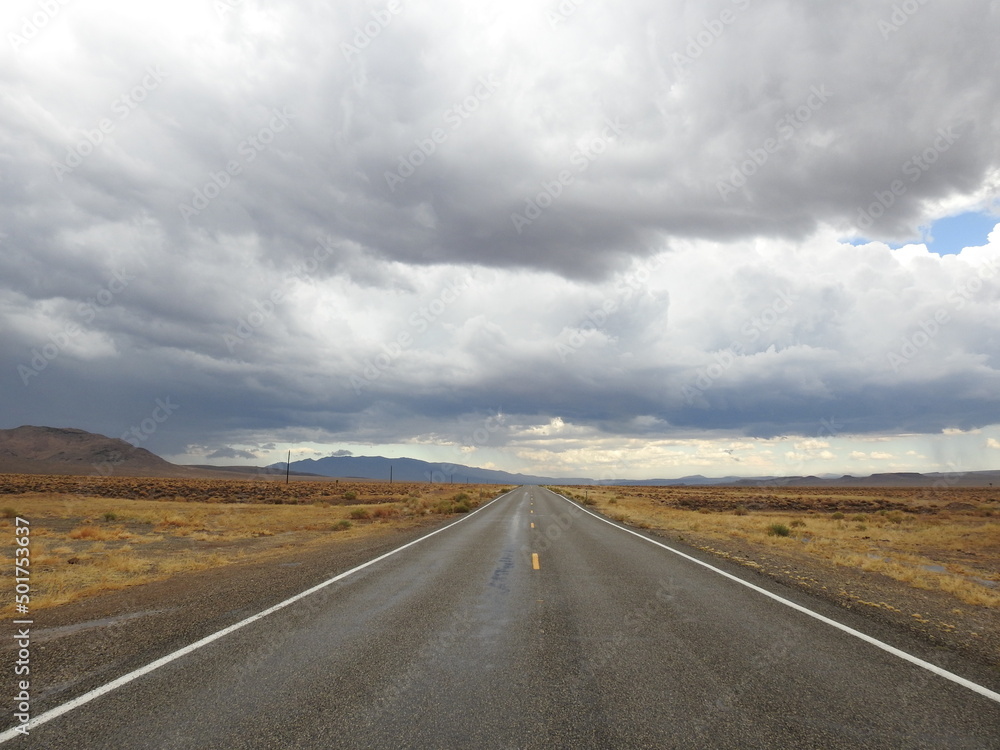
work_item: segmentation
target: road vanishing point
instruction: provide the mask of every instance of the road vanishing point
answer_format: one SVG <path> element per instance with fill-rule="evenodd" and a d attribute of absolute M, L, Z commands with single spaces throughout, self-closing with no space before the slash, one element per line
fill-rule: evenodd
<path fill-rule="evenodd" d="M 459 520 L 348 571 L 332 571 L 328 581 L 33 718 L 28 737 L 6 731 L 0 741 L 13 748 L 188 748 L 230 750 L 265 748 L 574 748 L 1000 748 L 1000 675 L 869 619 L 746 570 L 608 521 L 548 489 L 522 486 Z"/>

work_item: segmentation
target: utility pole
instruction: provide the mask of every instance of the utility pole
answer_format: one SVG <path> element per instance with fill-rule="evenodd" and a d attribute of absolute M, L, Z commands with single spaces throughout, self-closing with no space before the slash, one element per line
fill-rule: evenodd
<path fill-rule="evenodd" d="M 390 471 L 389 476 L 389 484 L 391 485 L 393 482 L 393 468 L 391 464 L 389 466 Z"/>
<path fill-rule="evenodd" d="M 289 482 L 290 474 L 290 449 L 289 449 L 287 458 L 286 463 L 286 484 L 290 483 Z"/>

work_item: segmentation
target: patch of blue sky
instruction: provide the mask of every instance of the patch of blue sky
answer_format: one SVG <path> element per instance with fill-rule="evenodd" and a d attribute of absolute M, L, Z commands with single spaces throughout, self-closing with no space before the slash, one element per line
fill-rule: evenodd
<path fill-rule="evenodd" d="M 975 247 L 987 244 L 989 235 L 1000 222 L 1000 216 L 987 212 L 971 211 L 936 220 L 927 226 L 921 227 L 922 238 L 907 242 L 886 242 L 890 248 L 895 249 L 917 242 L 922 242 L 927 245 L 929 251 L 940 255 L 957 254 L 967 247 Z M 856 246 L 868 244 L 873 241 L 865 237 L 843 238 L 842 242 Z"/>
<path fill-rule="evenodd" d="M 928 227 L 922 228 L 924 232 L 924 241 L 930 251 L 940 255 L 960 253 L 964 248 L 981 246 L 987 244 L 988 236 L 1000 221 L 1000 216 L 983 212 L 966 212 L 955 216 L 945 217 L 934 222 Z"/>

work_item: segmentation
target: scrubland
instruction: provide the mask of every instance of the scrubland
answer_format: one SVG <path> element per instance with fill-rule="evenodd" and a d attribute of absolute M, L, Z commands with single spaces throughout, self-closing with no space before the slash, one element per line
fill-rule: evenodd
<path fill-rule="evenodd" d="M 14 522 L 19 516 L 30 523 L 31 612 L 98 594 L 207 568 L 288 556 L 289 551 L 390 532 L 471 510 L 504 490 L 496 487 L 330 480 L 296 481 L 289 484 L 272 479 L 222 480 L 107 478 L 21 475 L 0 475 L 0 538 L 7 537 L 9 543 L 0 546 L 8 570 L 13 570 Z M 13 613 L 13 602 L 0 609 L 0 617 Z"/>
<path fill-rule="evenodd" d="M 706 549 L 729 556 L 724 550 L 712 549 L 712 540 L 739 542 L 744 550 L 779 553 L 783 561 L 820 562 L 835 565 L 845 574 L 858 571 L 878 573 L 917 589 L 946 592 L 959 603 L 1000 609 L 1000 490 L 989 488 L 866 489 L 778 487 L 773 488 L 581 487 L 568 489 L 571 496 L 615 520 L 642 528 L 667 530 Z M 757 566 L 752 554 L 744 554 L 736 560 L 752 567 Z"/>

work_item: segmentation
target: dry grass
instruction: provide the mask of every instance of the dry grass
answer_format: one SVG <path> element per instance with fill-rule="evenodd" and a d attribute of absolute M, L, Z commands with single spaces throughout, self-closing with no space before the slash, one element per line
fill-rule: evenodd
<path fill-rule="evenodd" d="M 880 573 L 917 588 L 947 592 L 963 603 L 1000 608 L 1000 491 L 979 488 L 926 491 L 907 489 L 829 489 L 797 488 L 755 489 L 614 487 L 571 490 L 577 500 L 587 500 L 608 517 L 643 528 L 659 528 L 711 538 L 739 540 L 807 558 L 815 558 L 847 568 Z"/>
<path fill-rule="evenodd" d="M 350 485 L 360 503 L 346 504 L 336 482 L 310 482 L 311 503 L 276 503 L 228 502 L 233 483 L 225 479 L 206 489 L 206 480 L 193 480 L 198 495 L 212 499 L 202 502 L 170 499 L 152 500 L 32 491 L 40 479 L 33 476 L 21 494 L 10 493 L 11 475 L 3 477 L 12 515 L 0 519 L 0 537 L 9 540 L 4 546 L 3 563 L 13 568 L 13 517 L 20 516 L 31 521 L 31 608 L 32 612 L 109 591 L 203 569 L 247 561 L 259 561 L 287 553 L 292 549 L 307 549 L 340 540 L 361 538 L 418 525 L 436 515 L 465 512 L 502 491 L 495 488 L 416 485 L 354 482 Z M 13 614 L 13 603 L 0 608 L 0 618 Z M 174 493 L 179 480 L 162 480 Z M 127 481 L 112 488 L 116 496 Z M 149 484 L 159 480 L 137 480 Z"/>
<path fill-rule="evenodd" d="M 355 481 L 318 478 L 299 478 L 288 484 L 274 476 L 240 479 L 194 479 L 32 475 L 0 474 L 0 495 L 20 496 L 29 493 L 54 494 L 77 497 L 94 497 L 185 502 L 202 502 L 226 504 L 287 504 L 294 505 L 321 503 L 330 505 L 364 503 L 372 504 L 397 501 L 408 494 L 417 497 L 436 496 L 447 497 L 463 490 L 470 493 L 479 492 L 483 486 L 434 485 L 412 482 Z M 2 512 L 16 509 L 13 497 L 4 503 L 7 507 Z"/>

